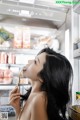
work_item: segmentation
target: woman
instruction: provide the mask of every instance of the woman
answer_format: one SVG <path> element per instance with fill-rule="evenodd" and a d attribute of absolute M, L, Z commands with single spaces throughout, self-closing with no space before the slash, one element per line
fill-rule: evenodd
<path fill-rule="evenodd" d="M 69 84 L 72 74 L 72 69 L 71 65 L 67 59 L 66 58 L 66 57 L 56 52 L 49 48 L 43 48 L 36 57 L 34 61 L 29 61 L 29 62 L 23 69 L 23 76 L 30 78 L 31 81 L 30 82 L 32 86 L 29 90 L 25 95 L 21 95 L 17 86 L 10 94 L 10 104 L 15 108 L 17 116 L 18 117 L 17 120 L 66 120 L 65 111 L 66 113 L 66 104 L 68 103 L 69 99 Z M 25 100 L 25 103 L 22 111 L 21 112 L 20 103 L 20 97 L 22 97 L 22 100 Z"/>

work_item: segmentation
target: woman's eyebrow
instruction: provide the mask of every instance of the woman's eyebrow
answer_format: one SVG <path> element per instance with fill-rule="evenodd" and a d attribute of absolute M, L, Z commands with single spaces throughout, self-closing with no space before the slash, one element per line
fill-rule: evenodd
<path fill-rule="evenodd" d="M 40 63 L 40 62 L 39 58 L 37 58 L 39 63 Z"/>
<path fill-rule="evenodd" d="M 40 61 L 38 57 L 35 57 L 35 59 L 37 59 L 40 64 Z"/>
<path fill-rule="evenodd" d="M 35 59 L 37 59 L 40 64 L 40 61 L 38 57 L 35 57 Z"/>

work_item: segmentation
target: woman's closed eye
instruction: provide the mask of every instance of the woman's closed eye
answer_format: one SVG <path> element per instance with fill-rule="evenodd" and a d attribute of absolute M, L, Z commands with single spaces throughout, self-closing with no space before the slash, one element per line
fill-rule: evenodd
<path fill-rule="evenodd" d="M 34 63 L 37 64 L 36 60 L 34 60 Z"/>

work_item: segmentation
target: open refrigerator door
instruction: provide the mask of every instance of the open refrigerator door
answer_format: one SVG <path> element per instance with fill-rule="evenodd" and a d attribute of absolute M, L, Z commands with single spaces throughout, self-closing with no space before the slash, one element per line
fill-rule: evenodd
<path fill-rule="evenodd" d="M 36 58 L 35 57 L 40 50 L 46 47 L 50 47 L 54 49 L 55 50 L 59 50 L 59 42 L 56 38 L 57 29 L 41 28 L 35 27 L 31 27 L 17 26 L 1 25 L 0 28 L 0 87 L 0 102 L 1 108 L 0 106 L 0 111 L 9 113 L 8 114 L 8 118 L 9 116 L 11 120 L 13 119 L 17 119 L 15 117 L 15 113 L 16 115 L 14 108 L 8 104 L 9 102 L 9 94 L 11 90 L 15 88 L 15 87 L 17 84 L 20 90 L 20 93 L 25 94 L 26 92 L 31 86 L 28 78 L 20 77 L 19 74 L 23 67 L 27 65 L 25 64 L 28 64 L 28 60 L 32 60 Z M 57 41 L 57 44 L 54 42 Z"/>

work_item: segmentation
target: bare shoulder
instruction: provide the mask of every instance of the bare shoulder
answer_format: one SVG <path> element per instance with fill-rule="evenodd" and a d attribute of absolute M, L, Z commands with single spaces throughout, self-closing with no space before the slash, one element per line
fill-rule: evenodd
<path fill-rule="evenodd" d="M 44 92 L 39 92 L 41 93 L 37 93 L 34 98 L 33 106 L 31 112 L 31 117 L 32 119 L 30 120 L 48 120 L 47 111 L 46 98 L 46 96 Z"/>
<path fill-rule="evenodd" d="M 37 93 L 34 98 L 34 101 L 37 102 L 44 102 L 42 103 L 46 102 L 47 97 L 45 92 L 39 92 L 41 93 Z"/>
<path fill-rule="evenodd" d="M 44 105 L 42 104 L 46 105 L 47 103 L 47 96 L 45 92 L 39 92 L 41 93 L 37 93 L 34 98 L 34 105 L 39 105 L 37 104 L 42 105 L 40 104 Z"/>

